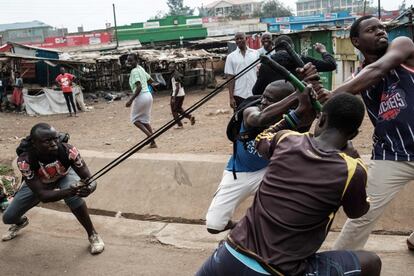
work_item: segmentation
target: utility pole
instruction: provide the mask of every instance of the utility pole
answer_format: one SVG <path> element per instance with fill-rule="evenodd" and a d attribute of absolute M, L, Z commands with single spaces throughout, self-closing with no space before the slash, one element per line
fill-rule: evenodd
<path fill-rule="evenodd" d="M 114 24 L 115 31 L 116 45 L 116 49 L 118 48 L 119 44 L 118 35 L 117 28 L 116 15 L 115 8 L 115 4 L 113 4 L 113 8 Z"/>
<path fill-rule="evenodd" d="M 367 0 L 364 0 L 363 12 L 363 16 L 367 15 L 366 14 L 366 4 Z"/>
<path fill-rule="evenodd" d="M 378 19 L 381 19 L 381 0 L 378 0 Z"/>

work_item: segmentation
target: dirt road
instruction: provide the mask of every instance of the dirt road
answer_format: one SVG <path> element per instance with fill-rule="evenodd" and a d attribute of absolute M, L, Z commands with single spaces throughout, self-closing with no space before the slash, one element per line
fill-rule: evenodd
<path fill-rule="evenodd" d="M 15 149 L 21 138 L 27 135 L 34 124 L 41 122 L 48 122 L 59 130 L 70 133 L 71 137 L 70 142 L 81 149 L 117 152 L 122 152 L 146 137 L 138 129 L 129 123 L 129 108 L 125 108 L 125 100 L 109 103 L 102 101 L 97 103 L 89 102 L 94 108 L 91 112 L 81 113 L 79 117 L 68 118 L 64 115 L 33 117 L 21 114 L 9 113 L 0 113 L 0 161 L 10 162 L 15 156 Z M 160 137 L 157 141 L 159 148 L 155 149 L 146 148 L 141 151 L 146 152 L 187 153 L 231 154 L 232 146 L 225 136 L 225 131 L 231 112 L 229 107 L 227 89 L 218 95 L 194 113 L 196 117 L 196 124 L 192 127 L 186 119 L 183 129 L 178 130 L 172 129 Z M 156 130 L 171 119 L 168 90 L 155 94 L 152 115 L 152 125 Z M 371 122 L 366 118 L 361 128 L 361 132 L 354 143 L 361 154 L 370 154 L 372 129 Z M 195 90 L 187 93 L 184 105 L 185 109 L 207 94 L 210 90 Z"/>

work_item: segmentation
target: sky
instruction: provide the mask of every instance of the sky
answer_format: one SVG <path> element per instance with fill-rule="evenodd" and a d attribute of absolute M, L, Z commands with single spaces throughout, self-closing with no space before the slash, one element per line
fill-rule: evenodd
<path fill-rule="evenodd" d="M 83 26 L 85 31 L 105 28 L 105 23 L 110 22 L 113 26 L 113 20 L 112 5 L 114 2 L 116 9 L 117 25 L 123 25 L 135 22 L 144 22 L 159 12 L 168 12 L 167 0 L 71 0 L 67 1 L 51 0 L 0 0 L 0 24 L 38 20 L 54 27 L 67 27 L 70 32 L 76 32 L 78 26 Z M 402 0 L 381 0 L 382 7 L 387 10 L 397 9 Z M 208 4 L 216 0 L 184 0 L 184 4 L 193 8 Z M 282 0 L 281 2 L 290 7 L 294 12 L 296 0 Z M 406 0 L 407 6 L 414 5 L 414 0 Z"/>

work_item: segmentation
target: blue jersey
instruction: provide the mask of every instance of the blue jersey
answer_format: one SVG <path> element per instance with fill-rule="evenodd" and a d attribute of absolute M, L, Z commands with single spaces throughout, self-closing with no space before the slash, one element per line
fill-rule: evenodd
<path fill-rule="evenodd" d="M 237 145 L 236 150 L 236 154 L 231 156 L 228 162 L 226 169 L 228 171 L 233 171 L 233 165 L 236 172 L 254 172 L 260 170 L 264 168 L 268 165 L 269 161 L 261 156 L 256 150 L 255 147 L 254 139 L 244 143 L 239 140 L 236 141 Z M 244 132 L 246 130 L 243 122 L 241 126 L 240 132 Z"/>
<path fill-rule="evenodd" d="M 401 65 L 392 70 L 377 84 L 371 88 L 361 93 L 363 99 L 366 106 L 369 117 L 375 128 L 373 138 L 373 144 L 372 159 L 377 160 L 410 161 L 414 159 L 414 69 Z"/>

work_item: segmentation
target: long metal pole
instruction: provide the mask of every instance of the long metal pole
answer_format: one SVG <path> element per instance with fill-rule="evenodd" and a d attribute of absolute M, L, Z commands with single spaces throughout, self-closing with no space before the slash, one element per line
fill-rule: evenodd
<path fill-rule="evenodd" d="M 367 15 L 366 14 L 366 4 L 367 0 L 364 0 L 363 12 L 363 16 Z"/>
<path fill-rule="evenodd" d="M 378 0 L 378 19 L 381 19 L 381 2 L 382 1 Z"/>
<path fill-rule="evenodd" d="M 118 36 L 117 27 L 116 14 L 115 9 L 115 5 L 113 2 L 113 8 L 114 24 L 115 31 L 116 43 L 116 49 L 118 48 L 119 44 Z"/>

